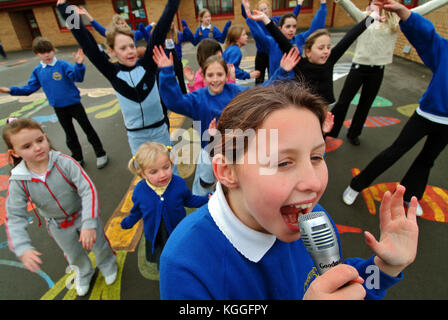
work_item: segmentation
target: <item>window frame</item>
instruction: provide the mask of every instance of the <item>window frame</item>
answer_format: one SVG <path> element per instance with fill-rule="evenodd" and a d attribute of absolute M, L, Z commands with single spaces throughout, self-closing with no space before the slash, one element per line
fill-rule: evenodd
<path fill-rule="evenodd" d="M 224 13 L 222 13 L 222 1 L 227 1 L 225 0 L 218 0 L 220 4 L 220 9 L 221 13 L 217 14 L 211 14 L 212 18 L 223 19 L 233 18 L 235 16 L 234 3 L 236 1 L 232 0 L 227 0 L 232 2 L 231 9 L 232 7 L 232 12 Z M 197 0 L 192 0 L 194 1 L 195 13 L 196 20 L 199 21 L 198 13 L 200 11 L 197 5 Z M 210 0 L 201 0 L 206 2 L 206 6 L 204 6 L 204 8 L 208 8 L 208 1 Z"/>
<path fill-rule="evenodd" d="M 286 13 L 292 12 L 297 5 L 297 1 L 295 1 L 295 5 L 294 6 L 289 8 L 275 9 L 275 10 L 272 8 L 272 15 L 275 16 L 280 16 Z M 311 0 L 311 4 L 309 5 L 302 5 L 300 13 L 308 13 L 312 12 L 314 3 L 314 0 Z M 278 1 L 283 1 L 285 4 L 294 0 L 280 0 Z M 275 0 L 272 0 L 272 6 L 273 8 L 273 1 Z"/>

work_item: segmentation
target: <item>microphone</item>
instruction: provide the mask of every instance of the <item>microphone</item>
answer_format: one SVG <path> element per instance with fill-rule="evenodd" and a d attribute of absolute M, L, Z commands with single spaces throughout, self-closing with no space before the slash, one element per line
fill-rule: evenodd
<path fill-rule="evenodd" d="M 332 224 L 328 216 L 324 212 L 320 211 L 321 212 L 313 212 L 300 216 L 298 220 L 302 240 L 306 248 L 318 270 L 318 273 L 321 275 L 333 267 L 341 263 L 338 241 Z"/>

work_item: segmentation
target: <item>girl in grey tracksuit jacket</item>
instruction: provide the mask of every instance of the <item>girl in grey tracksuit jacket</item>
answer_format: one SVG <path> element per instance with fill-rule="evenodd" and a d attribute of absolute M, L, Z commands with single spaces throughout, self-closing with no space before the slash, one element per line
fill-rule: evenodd
<path fill-rule="evenodd" d="M 27 231 L 28 221 L 27 203 L 32 201 L 34 213 L 41 224 L 40 216 L 44 219 L 49 233 L 63 251 L 70 265 L 78 267 L 80 283 L 85 282 L 87 286 L 94 272 L 90 259 L 79 241 L 79 232 L 84 229 L 96 229 L 96 241 L 92 249 L 96 257 L 96 262 L 103 275 L 106 277 L 116 272 L 117 268 L 115 255 L 104 235 L 103 226 L 99 215 L 98 200 L 98 194 L 93 182 L 79 164 L 72 158 L 57 151 L 50 150 L 47 170 L 42 180 L 38 178 L 28 169 L 24 160 L 12 169 L 9 184 L 8 194 L 6 202 L 6 228 L 10 247 L 19 259 L 28 249 L 34 249 Z"/>

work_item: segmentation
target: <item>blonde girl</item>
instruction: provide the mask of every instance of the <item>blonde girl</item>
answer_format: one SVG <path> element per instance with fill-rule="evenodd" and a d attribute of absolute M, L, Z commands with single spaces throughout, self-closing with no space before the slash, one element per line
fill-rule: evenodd
<path fill-rule="evenodd" d="M 6 208 L 7 213 L 6 226 L 10 248 L 27 269 L 32 272 L 38 271 L 43 262 L 40 257 L 44 255 L 35 249 L 27 232 L 28 222 L 27 203 L 32 202 L 34 212 L 41 226 L 40 217 L 44 218 L 49 233 L 56 242 L 63 252 L 70 266 L 76 267 L 76 291 L 79 296 L 83 296 L 89 291 L 90 281 L 95 271 L 86 251 L 91 250 L 95 253 L 97 266 L 104 276 L 107 285 L 113 284 L 117 276 L 117 268 L 115 255 L 104 235 L 102 222 L 100 216 L 98 194 L 93 182 L 77 161 L 70 157 L 52 149 L 45 133 L 37 122 L 29 119 L 17 119 L 6 125 L 3 130 L 3 138 L 8 148 L 8 153 L 13 159 L 14 166 L 10 175 Z"/>
<path fill-rule="evenodd" d="M 236 78 L 241 80 L 248 79 L 258 78 L 260 75 L 260 71 L 255 70 L 248 72 L 244 70 L 239 67 L 242 57 L 241 47 L 245 46 L 247 43 L 248 36 L 245 29 L 242 25 L 235 25 L 230 28 L 226 39 L 225 46 L 225 50 L 223 54 L 223 57 L 226 62 L 233 65 L 235 69 Z"/>
<path fill-rule="evenodd" d="M 141 179 L 135 187 L 132 196 L 133 206 L 128 216 L 122 220 L 121 225 L 123 229 L 130 229 L 141 219 L 143 219 L 144 231 L 146 243 L 146 258 L 149 262 L 156 263 L 158 268 L 162 250 L 169 236 L 177 225 L 186 215 L 185 207 L 197 208 L 208 202 L 208 196 L 194 196 L 188 188 L 184 179 L 172 173 L 172 161 L 170 155 L 171 147 L 154 142 L 146 142 L 139 147 L 136 153 L 128 163 L 128 167 L 131 172 L 141 178 Z"/>
<path fill-rule="evenodd" d="M 224 109 L 217 128 L 221 138 L 215 148 L 212 165 L 218 181 L 216 191 L 210 199 L 208 204 L 191 214 L 179 224 L 167 243 L 161 258 L 160 287 L 162 299 L 182 299 L 257 300 L 278 299 L 285 300 L 308 299 L 381 299 L 389 288 L 403 278 L 401 271 L 415 259 L 417 247 L 418 229 L 415 213 L 416 199 L 412 199 L 412 205 L 406 216 L 403 204 L 404 187 L 399 186 L 393 196 L 388 192 L 384 197 L 381 205 L 380 224 L 381 239 L 379 243 L 369 232 L 365 233 L 367 243 L 375 254 L 368 259 L 350 258 L 318 277 L 315 265 L 303 244 L 297 222 L 298 216 L 314 211 L 325 211 L 319 202 L 327 186 L 328 172 L 323 156 L 325 145 L 322 131 L 327 109 L 325 101 L 293 81 L 265 87 L 259 86 L 241 93 Z M 362 286 L 372 266 L 378 268 L 380 288 L 376 290 L 370 286 Z M 266 151 L 266 157 L 257 156 L 259 147 Z"/>

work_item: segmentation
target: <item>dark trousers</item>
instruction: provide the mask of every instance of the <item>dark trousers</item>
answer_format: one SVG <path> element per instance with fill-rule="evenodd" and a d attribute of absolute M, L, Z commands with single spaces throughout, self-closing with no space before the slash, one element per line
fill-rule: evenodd
<path fill-rule="evenodd" d="M 7 56 L 1 43 L 0 44 L 0 55 L 1 55 L 5 58 L 7 58 Z"/>
<path fill-rule="evenodd" d="M 260 76 L 254 80 L 256 84 L 260 84 L 264 82 L 266 69 L 267 69 L 269 73 L 269 57 L 267 53 L 257 51 L 255 59 L 255 70 L 261 71 L 260 72 Z"/>
<path fill-rule="evenodd" d="M 72 119 L 76 119 L 79 124 L 85 133 L 89 142 L 92 146 L 97 157 L 104 156 L 106 153 L 103 148 L 102 144 L 96 132 L 90 122 L 84 109 L 83 105 L 81 103 L 59 108 L 54 108 L 58 119 L 66 135 L 66 143 L 71 152 L 74 159 L 78 161 L 83 160 L 82 150 Z"/>
<path fill-rule="evenodd" d="M 407 187 L 404 196 L 404 201 L 410 201 L 411 197 L 415 196 L 420 200 L 424 194 L 431 169 L 436 159 L 448 143 L 448 125 L 439 124 L 422 117 L 415 112 L 405 125 L 397 138 L 392 145 L 375 157 L 359 175 L 353 178 L 350 184 L 351 188 L 358 192 L 367 187 L 382 173 L 394 164 L 397 160 L 414 146 L 417 142 L 427 135 L 427 138 L 422 149 L 401 181 L 401 185 Z"/>
<path fill-rule="evenodd" d="M 159 271 L 161 253 L 162 253 L 164 247 L 169 237 L 169 235 L 165 225 L 162 218 L 160 224 L 159 229 L 157 233 L 154 245 L 154 252 L 152 252 L 152 242 L 146 239 L 145 247 L 146 251 L 146 260 L 149 262 L 155 263 L 157 264 L 157 268 Z"/>
<path fill-rule="evenodd" d="M 352 64 L 351 69 L 346 79 L 338 101 L 331 111 L 334 115 L 334 126 L 328 136 L 337 137 L 345 119 L 350 103 L 362 85 L 362 90 L 357 108 L 353 117 L 352 122 L 346 137 L 353 138 L 360 136 L 372 104 L 380 88 L 384 73 L 384 66 L 367 66 L 356 64 Z"/>

